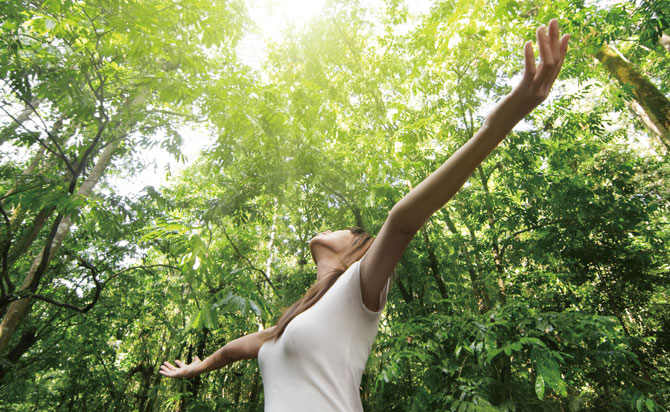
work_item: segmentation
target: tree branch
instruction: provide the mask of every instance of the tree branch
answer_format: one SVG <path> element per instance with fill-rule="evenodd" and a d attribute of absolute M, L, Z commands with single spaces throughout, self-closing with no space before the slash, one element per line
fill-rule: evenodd
<path fill-rule="evenodd" d="M 80 266 L 91 271 L 93 281 L 94 281 L 96 290 L 90 303 L 82 307 L 55 299 L 26 290 L 20 291 L 16 293 L 5 295 L 0 302 L 0 308 L 11 303 L 11 302 L 26 298 L 35 299 L 43 301 L 58 307 L 70 309 L 80 313 L 86 313 L 96 304 L 105 286 L 115 277 L 131 270 L 148 268 L 153 267 L 164 267 L 179 271 L 179 267 L 163 264 L 140 265 L 127 268 L 112 274 L 104 281 L 98 280 L 98 270 L 95 266 L 85 259 L 81 257 L 75 257 L 80 262 Z"/>
<path fill-rule="evenodd" d="M 337 197 L 341 199 L 351 210 L 354 215 L 356 226 L 364 228 L 364 226 L 359 208 L 344 195 L 330 186 L 323 182 L 321 182 L 321 185 L 331 192 Z"/>
<path fill-rule="evenodd" d="M 72 166 L 62 149 L 53 136 L 46 128 L 45 132 L 55 144 L 58 151 L 55 151 L 48 146 L 42 139 L 36 136 L 35 138 L 39 144 L 43 147 L 48 151 L 63 161 L 70 172 L 74 174 L 74 170 Z M 30 134 L 39 133 L 29 129 L 24 125 L 3 107 L 2 108 L 3 112 L 14 121 L 17 125 L 25 130 Z M 4 105 L 8 103 L 3 100 Z"/>
<path fill-rule="evenodd" d="M 510 240 L 517 237 L 519 235 L 526 232 L 535 230 L 544 227 L 558 223 L 560 223 L 564 221 L 564 219 L 556 219 L 551 221 L 550 221 L 523 229 L 513 233 L 507 240 Z"/>
<path fill-rule="evenodd" d="M 8 233 L 5 244 L 3 245 L 2 256 L 2 278 L 7 285 L 8 290 L 6 291 L 4 284 L 0 280 L 0 296 L 5 296 L 6 292 L 10 293 L 14 291 L 14 286 L 11 281 L 8 274 L 8 254 L 11 244 L 13 236 L 13 232 L 11 226 L 11 222 L 3 207 L 2 206 L 2 202 L 0 202 L 0 212 L 2 215 L 6 225 Z"/>
<path fill-rule="evenodd" d="M 276 296 L 280 296 L 279 295 L 274 285 L 268 276 L 265 271 L 254 266 L 250 259 L 243 255 L 234 243 L 230 238 L 225 229 L 223 229 L 224 235 L 235 251 L 240 257 L 247 261 L 248 264 L 251 269 L 258 272 L 263 275 L 263 276 L 267 282 L 271 287 Z"/>

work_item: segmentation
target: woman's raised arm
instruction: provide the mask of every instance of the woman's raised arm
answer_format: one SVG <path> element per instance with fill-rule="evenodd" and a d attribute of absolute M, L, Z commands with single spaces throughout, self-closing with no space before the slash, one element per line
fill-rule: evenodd
<path fill-rule="evenodd" d="M 381 292 L 389 277 L 413 236 L 430 216 L 447 203 L 463 185 L 476 168 L 505 137 L 518 122 L 546 99 L 562 65 L 567 50 L 569 35 L 559 36 L 558 22 L 554 19 L 549 22 L 548 27 L 542 26 L 536 32 L 541 64 L 537 68 L 531 40 L 524 45 L 525 68 L 522 80 L 516 88 L 496 105 L 488 116 L 482 128 L 466 143 L 460 148 L 439 168 L 397 203 L 390 212 L 380 232 L 361 264 L 361 288 L 364 302 L 369 309 L 376 310 Z"/>

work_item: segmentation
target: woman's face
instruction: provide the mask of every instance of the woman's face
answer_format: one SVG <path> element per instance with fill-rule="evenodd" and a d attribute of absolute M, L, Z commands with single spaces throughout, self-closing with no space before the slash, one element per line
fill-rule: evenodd
<path fill-rule="evenodd" d="M 310 251 L 315 262 L 316 263 L 319 256 L 325 253 L 334 254 L 341 257 L 345 255 L 345 253 L 349 251 L 354 240 L 355 236 L 350 230 L 339 230 L 337 231 L 327 231 L 318 233 L 309 241 Z"/>

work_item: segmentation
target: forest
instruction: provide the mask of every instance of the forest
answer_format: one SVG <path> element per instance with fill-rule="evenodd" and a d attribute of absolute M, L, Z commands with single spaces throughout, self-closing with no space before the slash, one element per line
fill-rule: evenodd
<path fill-rule="evenodd" d="M 522 43 L 534 39 L 534 29 L 555 17 L 571 39 L 566 61 L 548 100 L 524 120 L 476 171 L 458 194 L 420 229 L 395 271 L 377 336 L 360 385 L 365 411 L 669 411 L 670 400 L 670 0 L 433 0 L 420 10 L 412 0 L 325 0 L 309 19 L 283 27 L 280 38 L 268 39 L 254 9 L 281 10 L 279 0 L 2 0 L 0 10 L 0 411 L 263 411 L 263 385 L 256 360 L 242 361 L 192 379 L 167 379 L 157 372 L 166 360 L 204 358 L 229 341 L 267 327 L 314 282 L 315 270 L 307 244 L 316 232 L 359 226 L 376 235 L 392 206 L 481 128 L 488 109 L 511 90 L 523 71 Z M 140 176 L 152 169 L 165 178 L 162 184 L 145 183 Z"/>

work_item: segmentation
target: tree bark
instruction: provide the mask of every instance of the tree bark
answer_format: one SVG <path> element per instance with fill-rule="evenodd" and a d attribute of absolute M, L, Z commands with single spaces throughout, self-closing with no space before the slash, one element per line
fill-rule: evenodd
<path fill-rule="evenodd" d="M 432 275 L 438 287 L 440 294 L 443 299 L 447 299 L 448 297 L 446 286 L 442 278 L 440 273 L 436 256 L 424 225 L 420 230 L 422 234 L 423 239 L 426 245 L 426 249 L 428 253 L 429 262 Z"/>
<path fill-rule="evenodd" d="M 12 266 L 28 249 L 32 244 L 46 222 L 55 210 L 55 207 L 52 206 L 42 209 L 37 215 L 29 228 L 24 229 L 14 242 L 14 243 L 9 251 L 8 258 L 8 266 Z"/>
<path fill-rule="evenodd" d="M 34 173 L 44 158 L 45 151 L 45 147 L 40 145 L 35 155 L 26 169 L 22 172 L 22 176 L 26 176 Z M 24 210 L 18 205 L 15 210 L 10 219 L 12 227 L 12 230 L 16 230 L 22 223 L 26 215 L 26 211 Z M 50 133 L 54 136 L 59 135 L 62 128 L 65 116 L 61 115 L 53 125 Z M 4 199 L 14 194 L 18 189 L 18 182 L 14 187 L 10 188 L 8 192 L 5 194 Z"/>
<path fill-rule="evenodd" d="M 493 214 L 493 209 L 490 192 L 488 186 L 489 179 L 490 175 L 486 175 L 481 165 L 477 168 L 482 185 L 485 192 L 485 204 L 489 228 L 492 232 L 492 249 L 496 271 L 498 275 L 497 281 L 498 285 L 498 295 L 503 305 L 506 301 L 506 294 L 504 280 L 504 268 L 497 234 L 495 234 L 495 220 Z"/>
<path fill-rule="evenodd" d="M 20 357 L 37 342 L 36 330 L 30 329 L 22 335 L 17 345 L 8 353 L 7 360 L 12 364 L 16 363 Z M 8 371 L 9 371 L 10 367 L 6 366 L 0 366 L 0 384 Z"/>
<path fill-rule="evenodd" d="M 22 173 L 23 176 L 25 176 L 33 173 L 39 164 L 43 157 L 45 151 L 44 147 L 40 146 L 38 150 L 28 166 Z M 13 214 L 10 220 L 12 224 L 13 229 L 20 224 L 20 219 L 18 222 L 16 217 L 19 213 L 18 209 Z M 18 185 L 15 185 L 7 191 L 3 197 L 5 199 L 13 195 L 18 189 Z M 4 199 L 0 203 L 4 205 Z"/>
<path fill-rule="evenodd" d="M 602 63 L 606 70 L 618 80 L 624 88 L 630 88 L 634 98 L 643 109 L 649 119 L 658 129 L 658 136 L 666 147 L 670 145 L 670 100 L 658 90 L 652 82 L 648 79 L 631 63 L 624 58 L 612 47 L 605 43 L 594 56 Z"/>
<path fill-rule="evenodd" d="M 44 256 L 46 245 L 35 259 L 28 272 L 20 288 L 21 291 L 25 291 L 35 289 L 36 284 L 45 268 L 45 263 L 48 264 L 60 247 L 64 239 L 69 232 L 73 223 L 69 216 L 64 216 L 58 225 L 51 247 L 48 248 L 48 257 Z M 7 311 L 0 324 L 0 354 L 4 351 L 9 341 L 15 332 L 21 321 L 30 310 L 32 303 L 32 299 L 28 298 L 24 298 L 11 303 Z M 89 196 L 110 162 L 113 154 L 120 144 L 120 140 L 116 140 L 105 148 L 100 155 L 93 169 L 77 190 L 76 194 L 82 196 Z"/>
<path fill-rule="evenodd" d="M 0 145 L 9 140 L 13 137 L 14 132 L 26 121 L 27 121 L 34 112 L 41 101 L 37 99 L 33 99 L 28 103 L 24 105 L 24 108 L 21 112 L 12 123 L 6 126 L 0 130 Z"/>
<path fill-rule="evenodd" d="M 491 305 L 491 301 L 485 289 L 482 281 L 475 270 L 475 266 L 471 257 L 471 253 L 457 228 L 451 219 L 449 213 L 444 209 L 443 215 L 448 228 L 451 232 L 459 238 L 459 246 L 461 254 L 465 261 L 467 270 L 469 274 L 474 299 L 477 303 L 480 313 L 484 313 L 487 312 Z"/>
<path fill-rule="evenodd" d="M 661 137 L 663 134 L 662 130 L 659 125 L 655 124 L 645 111 L 643 107 L 635 100 L 631 100 L 630 102 L 627 102 L 627 106 L 634 115 L 637 116 L 647 129 L 650 136 L 655 136 L 666 149 L 666 150 L 670 151 L 670 145 L 666 143 L 667 139 L 662 139 Z"/>
<path fill-rule="evenodd" d="M 248 410 L 253 411 L 257 410 L 257 407 L 260 389 L 260 374 L 258 370 L 254 374 L 253 381 L 251 389 L 249 396 Z"/>
<path fill-rule="evenodd" d="M 149 392 L 151 385 L 152 379 L 154 375 L 154 369 L 144 364 L 142 364 L 138 368 L 141 376 L 140 393 L 136 396 L 139 398 L 139 402 L 137 408 L 138 411 L 142 411 L 146 410 L 147 405 L 149 401 Z"/>
<path fill-rule="evenodd" d="M 404 301 L 407 303 L 411 303 L 413 301 L 413 297 L 411 294 L 404 285 L 400 279 L 396 277 L 393 282 L 398 286 L 398 288 L 400 291 Z"/>
<path fill-rule="evenodd" d="M 201 359 L 205 359 L 205 349 L 207 341 L 209 330 L 205 327 L 202 331 L 198 340 L 196 347 L 194 348 L 197 356 Z M 202 382 L 202 376 L 200 375 L 187 380 L 188 384 L 187 383 L 188 390 L 191 394 L 190 398 L 194 400 L 198 398 L 199 392 Z M 189 364 L 194 360 L 191 357 L 191 351 L 189 351 Z"/>
<path fill-rule="evenodd" d="M 446 286 L 442 278 L 440 273 L 439 268 L 435 254 L 424 224 L 420 229 L 421 234 L 426 246 L 426 249 L 428 253 L 429 263 L 432 275 L 438 287 L 440 294 L 443 299 L 447 299 L 448 295 L 447 293 Z M 409 190 L 413 190 L 411 182 L 408 182 Z"/>
<path fill-rule="evenodd" d="M 670 35 L 663 33 L 661 37 L 659 39 L 659 43 L 664 47 L 666 51 L 670 52 Z"/>
<path fill-rule="evenodd" d="M 2 279 L 0 282 L 5 282 L 7 286 L 7 293 L 13 292 L 14 286 L 9 277 L 8 270 L 18 258 L 28 249 L 55 208 L 55 207 L 42 209 L 38 214 L 33 223 L 28 229 L 22 231 L 17 238 L 16 233 L 28 214 L 29 211 L 17 204 L 9 218 L 9 222 L 6 233 L 0 234 L 0 250 L 2 250 Z M 38 168 L 44 157 L 45 149 L 43 146 L 39 146 L 38 150 L 28 166 L 22 173 L 23 177 L 33 174 Z M 51 135 L 57 135 L 62 127 L 64 117 L 62 114 L 54 124 L 51 131 Z M 17 192 L 20 184 L 18 180 L 15 185 L 9 189 L 0 202 L 0 206 L 4 206 L 4 200 Z M 5 312 L 4 307 L 0 310 L 0 317 L 4 316 Z"/>

